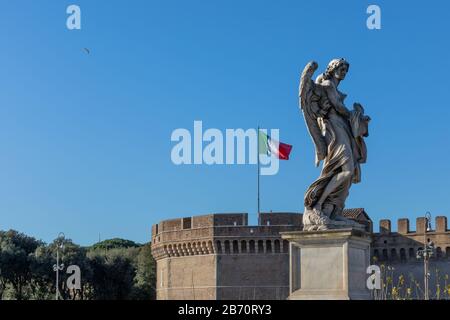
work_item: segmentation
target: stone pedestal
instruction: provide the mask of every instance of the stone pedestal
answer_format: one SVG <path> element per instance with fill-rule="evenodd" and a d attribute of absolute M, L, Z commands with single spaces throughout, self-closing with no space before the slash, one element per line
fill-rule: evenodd
<path fill-rule="evenodd" d="M 307 232 L 301 231 L 281 233 L 282 237 L 290 242 L 290 293 L 289 300 L 350 300 L 371 299 L 370 293 L 366 286 L 367 277 L 366 271 L 370 261 L 370 235 L 365 232 L 353 229 L 336 229 L 338 230 L 316 231 Z"/>

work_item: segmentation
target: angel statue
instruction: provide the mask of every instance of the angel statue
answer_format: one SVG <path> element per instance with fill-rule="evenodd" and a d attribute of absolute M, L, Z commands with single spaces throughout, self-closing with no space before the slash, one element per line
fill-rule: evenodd
<path fill-rule="evenodd" d="M 344 80 L 349 69 L 349 63 L 344 59 L 334 59 L 329 63 L 325 72 L 318 76 L 315 83 L 312 78 L 319 65 L 315 62 L 311 62 L 307 64 L 301 76 L 299 92 L 300 106 L 310 134 L 315 145 L 316 156 L 315 163 L 317 167 L 323 159 L 323 166 L 320 176 L 308 189 L 305 194 L 304 201 L 305 208 L 303 218 L 304 231 L 324 230 L 340 228 L 349 228 L 364 229 L 362 225 L 344 217 L 342 213 L 345 206 L 345 201 L 348 196 L 351 184 L 361 182 L 361 173 L 360 164 L 366 163 L 367 151 L 364 138 L 368 136 L 368 125 L 370 118 L 364 114 L 364 109 L 358 102 L 353 105 L 354 109 L 350 111 L 344 104 L 346 95 L 338 90 L 339 83 Z"/>

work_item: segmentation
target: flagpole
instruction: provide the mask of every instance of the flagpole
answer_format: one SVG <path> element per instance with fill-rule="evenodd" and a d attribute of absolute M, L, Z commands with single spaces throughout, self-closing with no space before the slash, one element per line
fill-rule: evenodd
<path fill-rule="evenodd" d="M 257 139 L 257 168 L 258 172 L 257 177 L 257 200 L 258 220 L 258 225 L 260 225 L 260 157 L 260 151 L 259 147 L 260 141 L 260 129 L 258 124 Z"/>

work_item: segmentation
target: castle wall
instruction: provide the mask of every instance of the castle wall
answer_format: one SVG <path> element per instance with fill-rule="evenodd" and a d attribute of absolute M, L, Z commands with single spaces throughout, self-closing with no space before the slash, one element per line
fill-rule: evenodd
<path fill-rule="evenodd" d="M 214 214 L 176 219 L 164 221 L 152 227 L 152 253 L 157 262 L 157 298 L 179 300 L 207 300 L 211 299 L 228 300 L 252 299 L 263 300 L 287 299 L 289 291 L 289 267 L 288 242 L 281 239 L 280 232 L 301 230 L 302 215 L 297 213 L 261 213 L 258 226 L 248 226 L 248 214 Z M 447 228 L 447 219 L 441 216 L 436 218 L 435 229 L 427 231 L 425 218 L 417 218 L 415 231 L 410 230 L 408 219 L 399 219 L 398 224 L 398 231 L 391 230 L 391 220 L 380 220 L 380 232 L 372 234 L 371 253 L 375 264 L 383 266 L 395 283 L 400 275 L 404 276 L 406 282 L 413 280 L 423 284 L 423 261 L 416 260 L 417 250 L 422 249 L 425 241 L 433 241 L 437 250 L 435 256 L 430 261 L 430 283 L 432 292 L 436 292 L 436 284 L 440 283 L 444 288 L 446 274 L 450 275 L 450 232 Z M 344 211 L 347 217 L 368 225 L 368 230 L 372 230 L 372 223 L 363 209 L 351 209 Z"/>
<path fill-rule="evenodd" d="M 197 299 L 201 300 L 210 299 L 285 299 L 288 295 L 289 268 L 288 259 L 288 242 L 281 239 L 280 232 L 299 229 L 301 221 L 301 215 L 294 213 L 285 213 L 279 214 L 268 213 L 260 215 L 264 225 L 259 226 L 248 226 L 248 214 L 216 214 L 183 218 L 164 221 L 152 227 L 152 253 L 157 262 L 157 299 Z"/>
<path fill-rule="evenodd" d="M 158 300 L 214 300 L 217 298 L 216 293 L 216 256 L 212 254 L 199 256 L 172 257 L 159 260 L 157 264 L 157 287 L 156 291 Z"/>
<path fill-rule="evenodd" d="M 222 300 L 285 300 L 289 294 L 289 257 L 287 253 L 279 253 L 275 254 L 244 254 L 218 255 L 217 283 L 218 287 L 217 294 L 217 299 Z"/>

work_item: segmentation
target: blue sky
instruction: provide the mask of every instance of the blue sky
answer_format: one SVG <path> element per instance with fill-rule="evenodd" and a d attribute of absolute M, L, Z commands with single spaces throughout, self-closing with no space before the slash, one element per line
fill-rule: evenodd
<path fill-rule="evenodd" d="M 141 242 L 149 241 L 151 225 L 164 219 L 216 212 L 250 212 L 251 222 L 256 223 L 256 166 L 174 166 L 170 159 L 172 131 L 178 127 L 192 130 L 194 120 L 202 120 L 204 128 L 253 128 L 257 126 L 280 129 L 281 140 L 294 146 L 290 161 L 281 162 L 279 175 L 261 178 L 262 210 L 301 211 L 304 191 L 319 174 L 313 163 L 313 146 L 298 108 L 297 97 L 299 74 L 308 60 L 317 60 L 322 71 L 331 58 L 344 57 L 351 63 L 350 71 L 340 90 L 350 94 L 346 103 L 361 102 L 372 119 L 368 143 L 369 161 L 363 166 L 362 183 L 352 187 L 346 207 L 364 207 L 373 220 L 408 217 L 412 220 L 430 210 L 434 216 L 450 214 L 449 187 L 450 175 L 448 77 L 450 73 L 449 46 L 448 42 L 450 3 L 442 1 L 415 2 L 405 1 L 278 1 L 153 1 L 18 0 L 2 1 L 0 13 L 0 66 L 0 229 L 16 229 L 47 241 L 54 239 L 60 231 L 81 244 L 92 244 L 100 238 L 122 237 Z M 374 2 L 382 8 L 382 30 L 371 31 L 366 28 L 366 7 Z M 69 31 L 66 27 L 66 7 L 71 4 L 80 5 L 82 12 L 82 31 Z M 82 50 L 86 47 L 91 50 L 90 56 Z"/>

